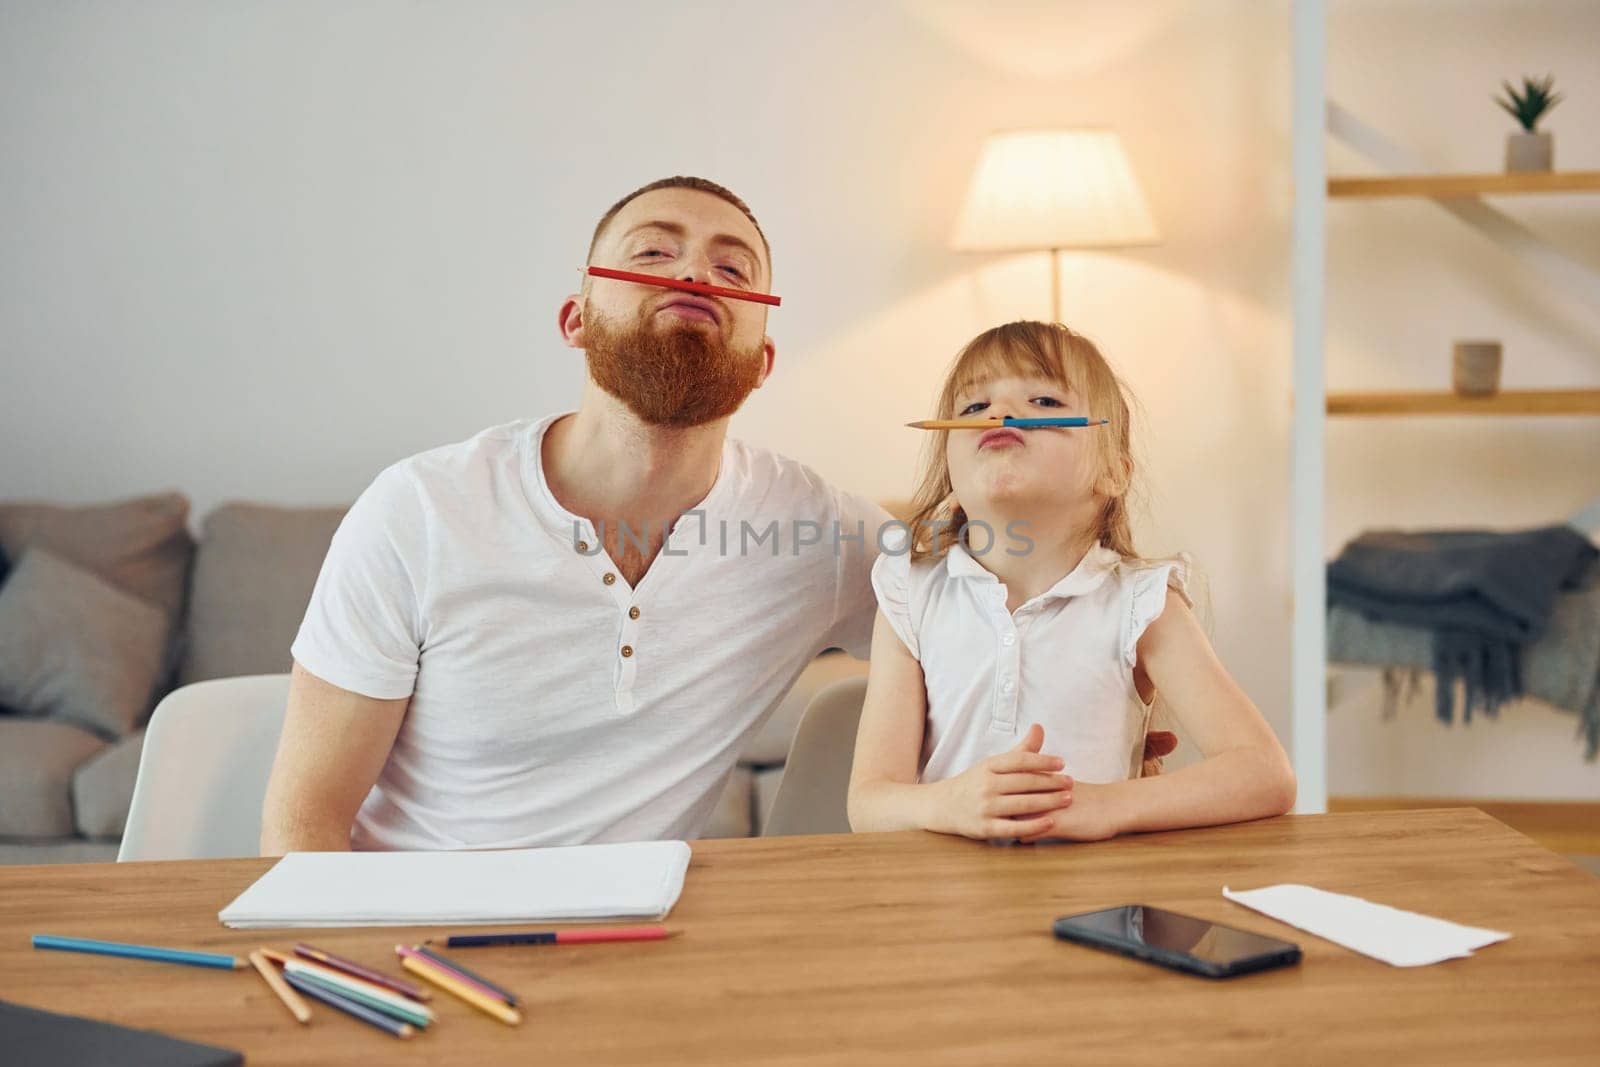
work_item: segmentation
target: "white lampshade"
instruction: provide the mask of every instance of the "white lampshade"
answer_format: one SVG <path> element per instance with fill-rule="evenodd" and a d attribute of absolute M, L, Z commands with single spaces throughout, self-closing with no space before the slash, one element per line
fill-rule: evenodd
<path fill-rule="evenodd" d="M 1161 237 L 1116 133 L 1101 129 L 1013 131 L 993 134 L 986 140 L 951 241 L 956 250 L 988 251 L 1137 246 L 1157 243 Z"/>

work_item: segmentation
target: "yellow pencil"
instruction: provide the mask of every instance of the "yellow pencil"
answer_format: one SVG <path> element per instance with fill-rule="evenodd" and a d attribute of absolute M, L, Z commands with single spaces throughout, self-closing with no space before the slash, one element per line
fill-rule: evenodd
<path fill-rule="evenodd" d="M 261 950 L 248 953 L 249 960 L 275 994 L 302 1025 L 310 1023 L 311 1018 L 310 1010 L 298 993 L 287 985 Z"/>
<path fill-rule="evenodd" d="M 929 429 L 944 429 L 991 428 L 1003 426 L 1001 419 L 986 419 L 925 420 L 910 422 L 905 425 L 910 428 Z"/>
<path fill-rule="evenodd" d="M 452 976 L 429 964 L 425 958 L 402 946 L 395 946 L 403 968 L 412 972 L 471 1005 L 509 1025 L 518 1025 L 521 1021 L 521 1014 L 504 1003 L 493 999 L 461 983 Z"/>

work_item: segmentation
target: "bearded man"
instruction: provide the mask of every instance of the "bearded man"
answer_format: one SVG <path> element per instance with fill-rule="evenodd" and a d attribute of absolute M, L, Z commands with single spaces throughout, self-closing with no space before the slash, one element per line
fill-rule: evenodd
<path fill-rule="evenodd" d="M 262 851 L 501 848 L 696 837 L 707 822 L 738 755 L 813 656 L 832 646 L 867 655 L 876 608 L 868 577 L 888 515 L 869 500 L 838 491 L 797 462 L 728 437 L 727 420 L 771 373 L 775 353 L 761 302 L 586 275 L 582 290 L 561 303 L 557 322 L 566 345 L 586 351 L 588 377 L 578 410 L 510 424 L 402 461 L 382 472 L 352 507 L 333 540 L 296 641 L 289 705 L 263 811 Z M 624 197 L 598 222 L 589 253 L 589 265 L 757 294 L 771 292 L 771 252 L 753 214 L 734 193 L 703 179 L 670 177 Z"/>

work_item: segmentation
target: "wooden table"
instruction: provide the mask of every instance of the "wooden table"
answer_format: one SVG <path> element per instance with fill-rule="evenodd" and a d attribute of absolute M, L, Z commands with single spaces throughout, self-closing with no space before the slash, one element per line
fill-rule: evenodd
<path fill-rule="evenodd" d="M 227 931 L 215 914 L 271 864 L 263 860 L 0 868 L 0 998 L 241 1049 L 251 1064 L 722 1063 L 1189 1064 L 1448 1062 L 1454 1065 L 1600 1061 L 1600 881 L 1479 812 L 1463 810 L 1288 817 L 1232 827 L 1129 838 L 1095 845 L 1000 848 L 923 833 L 697 842 L 684 894 L 668 923 L 683 935 L 658 943 L 461 950 L 464 962 L 522 994 L 527 1021 L 510 1029 L 442 996 L 438 1024 L 405 1044 L 320 1007 L 311 1026 L 300 1029 L 252 971 L 225 972 L 31 950 L 28 935 L 43 932 L 237 952 L 295 941 L 292 931 Z M 1392 969 L 1225 901 L 1219 890 L 1299 881 L 1515 935 L 1466 959 L 1415 969 Z M 1050 921 L 1060 914 L 1131 902 L 1164 906 L 1297 941 L 1306 951 L 1301 966 L 1217 983 L 1054 941 Z M 329 950 L 392 969 L 392 945 L 439 931 L 332 930 L 305 935 Z"/>

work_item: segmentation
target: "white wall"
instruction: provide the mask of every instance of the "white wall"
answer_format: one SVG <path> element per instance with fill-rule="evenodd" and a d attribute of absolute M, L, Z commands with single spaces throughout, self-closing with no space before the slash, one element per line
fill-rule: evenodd
<path fill-rule="evenodd" d="M 778 373 L 735 420 L 736 433 L 796 455 L 851 489 L 898 497 L 909 489 L 920 439 L 899 424 L 926 413 L 946 362 L 971 334 L 1004 318 L 1048 314 L 1044 257 L 956 256 L 944 244 L 982 135 L 992 128 L 1094 122 L 1119 129 L 1166 237 L 1155 249 L 1070 257 L 1064 269 L 1064 318 L 1100 341 L 1143 400 L 1150 513 L 1139 529 L 1146 551 L 1191 550 L 1209 573 L 1218 651 L 1278 728 L 1287 729 L 1288 4 L 1240 0 L 662 4 L 658 1 L 597 4 L 0 4 L 0 359 L 0 495 L 88 501 L 175 485 L 204 510 L 233 497 L 297 503 L 347 500 L 394 457 L 573 402 L 582 355 L 558 345 L 552 319 L 580 264 L 594 220 L 618 194 L 664 173 L 695 172 L 727 183 L 750 200 L 776 247 Z M 1600 122 L 1582 40 L 1595 38 L 1596 13 L 1581 3 L 1431 5 L 1334 2 L 1333 92 L 1444 166 L 1493 166 L 1503 123 L 1481 98 L 1502 74 L 1550 66 L 1574 91 L 1555 121 L 1562 165 L 1577 165 Z M 1515 271 L 1414 204 L 1333 210 L 1330 384 L 1422 382 L 1426 352 L 1466 329 L 1505 336 L 1515 384 L 1594 373 L 1595 332 L 1550 317 Z M 1504 518 L 1547 517 L 1585 494 L 1571 459 L 1596 443 L 1593 426 L 1513 425 L 1509 454 L 1470 427 L 1430 446 L 1437 428 L 1397 428 L 1418 469 L 1406 477 L 1371 428 L 1333 427 L 1331 538 L 1402 513 L 1394 496 L 1423 490 L 1414 518 L 1447 522 L 1436 476 L 1463 446 L 1502 467 L 1484 496 Z M 1529 478 L 1527 462 L 1556 439 L 1568 463 Z M 1424 257 L 1396 232 L 1406 228 L 1457 245 Z M 1394 56 L 1373 72 L 1351 49 Z M 1460 48 L 1435 25 L 1459 23 Z"/>

